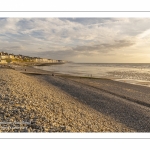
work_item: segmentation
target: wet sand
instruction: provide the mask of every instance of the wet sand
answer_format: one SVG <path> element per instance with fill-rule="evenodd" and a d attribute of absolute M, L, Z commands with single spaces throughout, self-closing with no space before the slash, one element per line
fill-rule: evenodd
<path fill-rule="evenodd" d="M 98 79 L 63 76 L 56 74 L 52 77 L 52 72 L 44 71 L 30 67 L 23 68 L 19 67 L 15 67 L 15 70 L 9 69 L 0 69 L 0 100 L 1 109 L 0 116 L 1 122 L 11 122 L 9 125 L 7 124 L 5 129 L 1 127 L 1 132 L 150 132 L 150 112 L 149 103 L 150 95 L 148 94 L 149 88 L 110 80 L 106 79 Z M 11 127 L 12 122 L 21 122 L 21 128 L 16 129 Z M 28 123 L 23 125 L 23 121 Z"/>

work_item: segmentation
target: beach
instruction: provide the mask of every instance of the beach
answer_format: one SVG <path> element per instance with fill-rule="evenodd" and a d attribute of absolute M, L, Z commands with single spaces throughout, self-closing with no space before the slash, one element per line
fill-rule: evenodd
<path fill-rule="evenodd" d="M 100 78 L 96 79 L 92 78 L 79 77 L 56 74 L 31 67 L 25 67 L 15 66 L 14 69 L 0 68 L 0 120 L 1 124 L 0 129 L 1 132 L 150 132 L 150 101 L 149 87 L 147 87 L 114 81 L 109 79 Z"/>

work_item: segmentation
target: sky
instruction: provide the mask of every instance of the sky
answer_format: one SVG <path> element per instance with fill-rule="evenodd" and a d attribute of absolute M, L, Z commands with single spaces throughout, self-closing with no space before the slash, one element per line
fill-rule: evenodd
<path fill-rule="evenodd" d="M 0 51 L 16 54 L 46 58 L 53 59 L 59 59 L 71 61 L 75 62 L 104 63 L 150 63 L 150 18 L 116 18 L 111 18 L 0 18 Z"/>

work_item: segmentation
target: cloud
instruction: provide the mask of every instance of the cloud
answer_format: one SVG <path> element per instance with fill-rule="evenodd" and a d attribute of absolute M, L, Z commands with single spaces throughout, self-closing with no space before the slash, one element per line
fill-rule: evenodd
<path fill-rule="evenodd" d="M 79 55 L 80 54 L 75 51 L 71 50 L 59 50 L 57 51 L 47 51 L 35 53 L 31 54 L 34 55 L 35 57 L 35 55 L 39 57 L 49 58 L 58 59 L 71 60 L 70 56 L 71 57 L 75 57 Z"/>
<path fill-rule="evenodd" d="M 0 51 L 11 53 L 17 54 L 20 53 L 21 54 L 24 49 L 22 46 L 6 46 L 2 48 L 1 46 Z"/>
<path fill-rule="evenodd" d="M 123 40 L 118 40 L 120 41 L 116 41 L 112 44 L 102 44 L 90 46 L 78 46 L 74 48 L 69 48 L 65 50 L 63 49 L 64 50 L 47 51 L 35 53 L 33 55 L 41 56 L 47 58 L 62 59 L 66 59 L 71 60 L 71 58 L 76 58 L 82 56 L 90 56 L 88 57 L 101 54 L 106 53 L 104 54 L 110 55 L 114 55 L 112 54 L 107 54 L 109 52 L 113 51 L 114 49 L 118 49 L 117 50 L 125 47 L 129 47 L 135 44 L 131 41 Z"/>
<path fill-rule="evenodd" d="M 117 41 L 117 40 L 113 43 L 109 43 L 111 44 L 107 43 L 97 45 L 89 46 L 78 46 L 74 48 L 73 49 L 73 50 L 81 52 L 81 51 L 85 52 L 92 51 L 90 52 L 96 51 L 106 53 L 115 49 L 118 49 L 131 46 L 134 45 L 134 42 L 126 40 L 121 40 Z"/>
<path fill-rule="evenodd" d="M 88 56 L 97 57 L 98 54 L 105 55 L 107 54 L 111 56 L 115 54 L 122 55 L 124 49 L 124 54 L 129 53 L 129 49 L 132 52 L 142 53 L 141 49 L 138 48 L 138 46 L 142 46 L 140 48 L 144 45 L 145 48 L 149 47 L 149 42 L 150 18 L 1 18 L 0 21 L 1 30 L 0 31 L 0 43 L 1 47 L 0 50 L 7 51 L 15 53 L 20 53 L 28 55 L 34 55 L 44 57 L 64 59 L 74 58 L 76 61 L 79 56 Z"/>

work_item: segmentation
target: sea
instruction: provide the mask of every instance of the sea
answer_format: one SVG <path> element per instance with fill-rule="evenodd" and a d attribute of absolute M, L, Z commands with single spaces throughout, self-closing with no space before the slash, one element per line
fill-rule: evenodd
<path fill-rule="evenodd" d="M 55 73 L 59 73 L 68 75 L 72 75 L 85 77 L 102 78 L 106 78 L 122 82 L 126 82 L 128 83 L 135 84 L 139 85 L 146 86 L 150 87 L 150 63 L 64 63 L 66 64 L 61 64 L 46 66 L 36 66 L 34 67 L 40 69 L 44 70 L 51 71 Z"/>

